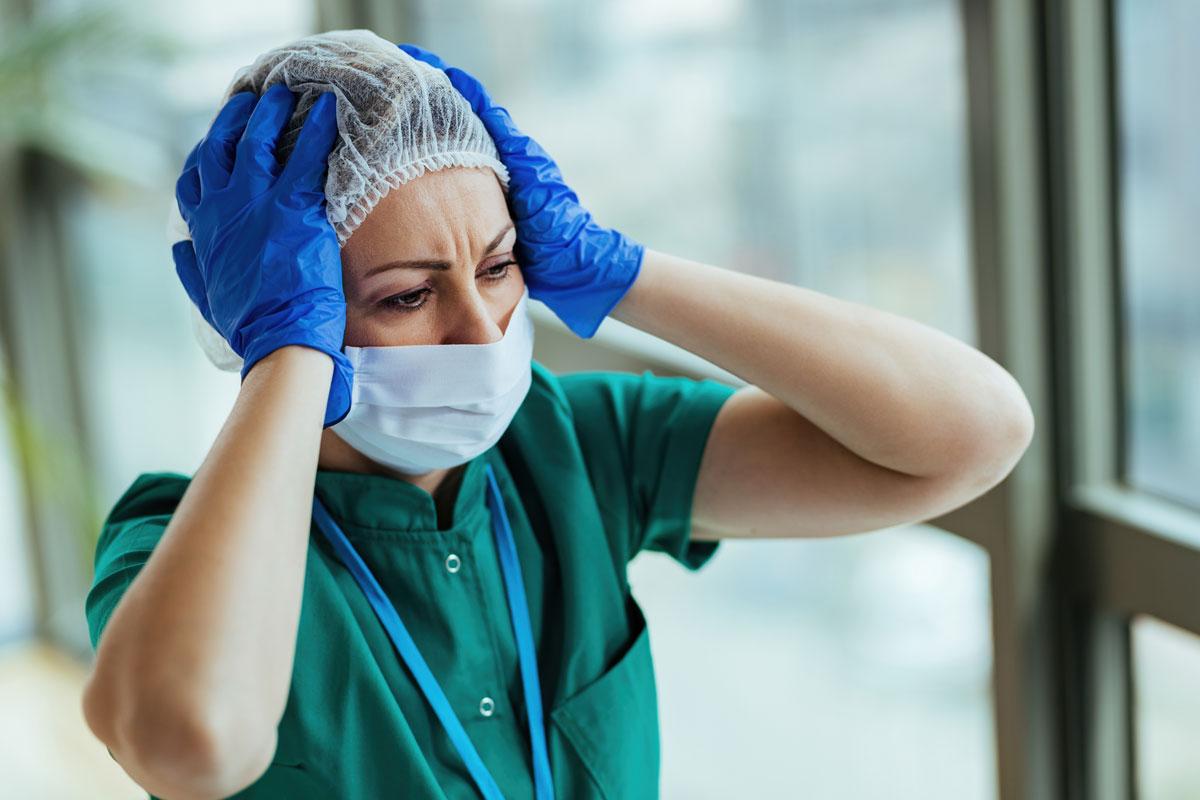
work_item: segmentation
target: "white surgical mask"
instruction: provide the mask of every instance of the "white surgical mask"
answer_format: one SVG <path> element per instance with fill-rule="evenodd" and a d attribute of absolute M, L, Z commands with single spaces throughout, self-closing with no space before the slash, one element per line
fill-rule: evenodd
<path fill-rule="evenodd" d="M 415 474 L 457 466 L 486 451 L 501 438 L 530 389 L 534 331 L 528 312 L 529 295 L 527 287 L 511 316 L 502 340 L 487 344 L 412 345 L 375 347 L 343 347 L 354 369 L 351 408 L 346 418 L 331 427 L 335 434 L 369 458 L 404 473 Z"/>

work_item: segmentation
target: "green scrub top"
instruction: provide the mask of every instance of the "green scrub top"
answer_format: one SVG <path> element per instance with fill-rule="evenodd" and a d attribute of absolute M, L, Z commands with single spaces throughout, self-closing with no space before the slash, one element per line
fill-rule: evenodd
<path fill-rule="evenodd" d="M 392 601 L 478 752 L 507 798 L 533 798 L 531 755 L 517 651 L 487 505 L 485 464 L 492 464 L 508 512 L 525 585 L 540 676 L 549 757 L 557 797 L 632 800 L 658 797 L 660 750 L 655 678 L 646 622 L 627 581 L 627 563 L 644 548 L 667 553 L 693 572 L 709 560 L 720 543 L 690 540 L 692 500 L 701 456 L 718 409 L 736 389 L 715 381 L 617 372 L 586 372 L 557 376 L 534 360 L 531 389 L 499 443 L 466 464 L 448 528 L 439 529 L 433 497 L 411 483 L 379 475 L 317 470 L 314 489 Z M 236 798 L 479 798 L 478 790 L 447 734 L 400 658 L 361 589 L 314 525 L 310 537 L 292 680 L 274 758 L 266 772 Z M 162 471 L 140 475 L 114 506 L 101 531 L 86 611 L 93 648 L 118 601 L 154 548 L 191 479 Z"/>

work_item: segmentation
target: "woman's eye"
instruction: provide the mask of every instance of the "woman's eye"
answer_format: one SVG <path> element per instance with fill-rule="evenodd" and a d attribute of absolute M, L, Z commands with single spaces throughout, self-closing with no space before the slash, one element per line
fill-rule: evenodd
<path fill-rule="evenodd" d="M 421 299 L 432 290 L 427 287 L 416 291 L 389 297 L 382 301 L 382 305 L 396 310 L 405 312 L 414 311 L 422 307 L 427 302 L 423 300 L 419 303 L 414 304 L 417 299 Z"/>
<path fill-rule="evenodd" d="M 515 265 L 515 261 L 510 260 L 493 266 L 487 269 L 484 273 L 487 279 L 495 281 L 502 280 L 508 276 L 510 266 Z"/>
<path fill-rule="evenodd" d="M 428 300 L 423 299 L 433 290 L 428 286 L 415 291 L 391 296 L 379 302 L 387 308 L 404 312 L 409 312 L 417 310 L 424 306 Z M 481 274 L 485 280 L 492 282 L 498 282 L 507 278 L 510 272 L 510 266 L 515 265 L 515 261 L 510 260 L 490 267 Z"/>

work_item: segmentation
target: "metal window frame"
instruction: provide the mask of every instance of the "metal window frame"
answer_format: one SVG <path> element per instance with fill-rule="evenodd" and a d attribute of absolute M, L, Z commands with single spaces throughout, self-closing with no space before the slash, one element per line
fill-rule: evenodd
<path fill-rule="evenodd" d="M 1130 622 L 1135 614 L 1146 613 L 1200 635 L 1200 513 L 1127 484 L 1125 440 L 1128 329 L 1123 313 L 1122 221 L 1119 205 L 1119 109 L 1115 4 L 1069 0 L 1058 8 L 1061 34 L 1047 45 L 1059 52 L 1064 68 L 1057 76 L 1069 101 L 1054 109 L 1059 121 L 1054 144 L 1061 167 L 1063 237 L 1060 263 L 1070 290 L 1062 293 L 1060 314 L 1070 323 L 1059 347 L 1064 376 L 1061 402 L 1076 425 L 1071 447 L 1064 452 L 1068 546 L 1082 565 L 1073 599 L 1086 634 L 1072 644 L 1085 671 L 1076 677 L 1087 701 L 1075 725 L 1080 743 L 1080 787 L 1075 796 L 1085 798 L 1137 797 L 1138 791 Z"/>
<path fill-rule="evenodd" d="M 90 525 L 95 515 L 94 500 L 83 476 L 95 464 L 86 417 L 79 342 L 77 303 L 71 291 L 57 198 L 76 185 L 74 175 L 51 159 L 34 152 L 11 150 L 0 159 L 11 168 L 0 180 L 22 203 L 0 203 L 0 333 L 23 428 L 14 444 L 14 458 L 22 485 L 26 536 L 34 579 L 34 633 L 71 652 L 87 656 L 91 652 L 83 610 L 91 573 L 91 554 L 80 551 L 80 525 Z M 21 268 L 34 263 L 38 269 Z"/>
<path fill-rule="evenodd" d="M 1040 4 L 1027 0 L 996 2 L 964 0 L 960 5 L 966 63 L 971 240 L 977 325 L 977 347 L 1006 368 L 1024 388 L 1037 420 L 1034 439 L 1021 462 L 1004 482 L 982 498 L 933 523 L 980 542 L 990 555 L 994 658 L 994 697 L 998 794 L 1003 800 L 1062 797 L 1065 781 L 1064 690 L 1059 678 L 1062 655 L 1058 647 L 1062 616 L 1056 466 L 1059 456 L 1052 361 L 1046 344 L 1053 334 L 1050 311 L 1053 294 L 1047 215 L 1047 169 L 1043 119 L 1044 97 Z"/>
<path fill-rule="evenodd" d="M 997 725 L 1001 798 L 1067 797 L 1076 800 L 1105 800 L 1138 796 L 1130 624 L 1133 614 L 1146 613 L 1200 635 L 1200 514 L 1130 486 L 1124 480 L 1126 328 L 1123 320 L 1117 136 L 1118 113 L 1113 1 L 964 0 L 971 115 L 972 199 L 981 347 L 1017 376 L 1034 405 L 1048 453 L 1034 447 L 1009 481 L 1013 502 L 1052 508 L 1051 525 L 1034 513 L 1006 530 L 1010 539 L 992 557 L 1012 555 L 1030 575 L 993 570 L 993 618 L 1016 624 L 1023 637 L 1005 642 L 1003 626 L 997 629 Z M 1029 486 L 1026 479 L 1045 466 L 1052 469 L 1042 487 Z M 1005 659 L 1021 663 L 1014 683 L 1004 680 Z M 1051 753 L 1034 753 L 1032 740 L 1055 743 Z M 1015 727 L 1005 710 L 1016 705 L 1025 724 Z M 1041 714 L 1032 706 L 1040 701 L 1055 711 Z M 1030 319 L 1029 309 L 1041 309 L 1041 324 Z"/>

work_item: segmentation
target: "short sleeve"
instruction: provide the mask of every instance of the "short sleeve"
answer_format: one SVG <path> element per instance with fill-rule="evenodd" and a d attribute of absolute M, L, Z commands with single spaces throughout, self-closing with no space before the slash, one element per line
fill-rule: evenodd
<path fill-rule="evenodd" d="M 594 371 L 559 375 L 559 382 L 572 411 L 576 433 L 600 503 L 608 518 L 623 523 L 627 533 L 627 561 L 646 549 L 665 553 L 695 572 L 715 554 L 719 541 L 692 541 L 692 507 L 701 458 L 718 410 L 737 389 L 714 380 L 618 372 Z"/>
<path fill-rule="evenodd" d="M 93 650 L 97 647 L 105 625 L 126 590 L 147 560 L 160 539 L 190 480 L 184 476 L 173 473 L 145 473 L 140 475 L 117 501 L 102 526 L 95 553 L 93 582 L 85 601 L 85 611 Z"/>

